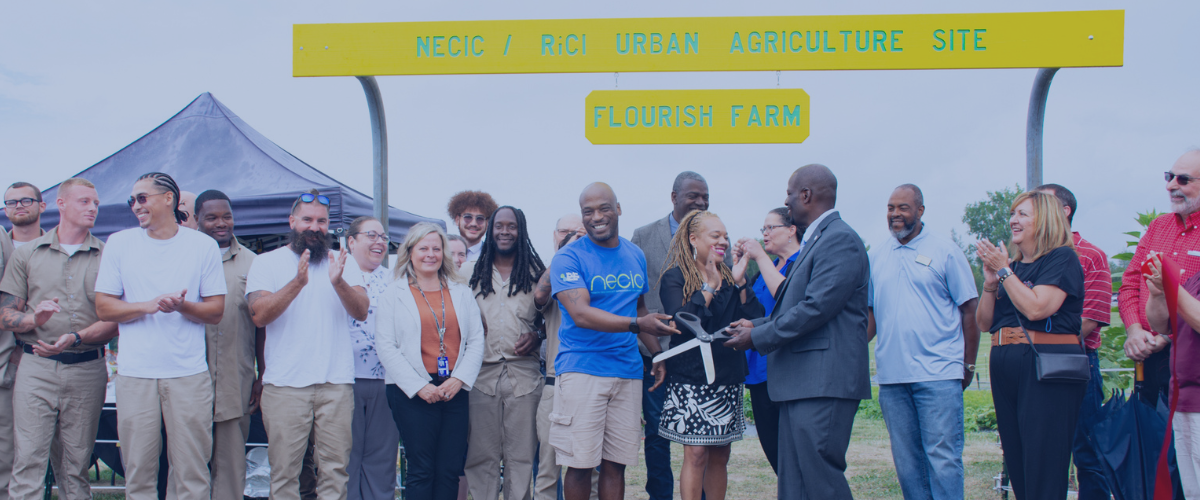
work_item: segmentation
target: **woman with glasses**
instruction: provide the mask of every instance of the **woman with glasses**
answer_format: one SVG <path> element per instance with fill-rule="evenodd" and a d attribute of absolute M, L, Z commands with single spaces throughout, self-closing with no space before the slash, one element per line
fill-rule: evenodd
<path fill-rule="evenodd" d="M 375 346 L 375 327 L 378 305 L 392 278 L 391 273 L 381 265 L 388 252 L 388 238 L 381 223 L 375 217 L 359 217 L 350 224 L 347 239 L 348 250 L 361 272 L 370 303 L 367 320 L 361 321 L 350 318 L 351 336 L 354 354 L 355 382 L 353 387 L 355 408 L 352 423 L 352 447 L 347 469 L 349 478 L 347 499 L 352 500 L 395 499 L 395 465 L 397 457 L 399 435 L 391 414 L 385 390 L 385 370 L 378 357 Z"/>
<path fill-rule="evenodd" d="M 707 499 L 722 500 L 726 494 L 727 468 L 732 442 L 742 439 L 745 428 L 743 405 L 743 384 L 746 372 L 744 355 L 715 342 L 711 347 L 715 375 L 711 384 L 699 348 L 685 351 L 666 360 L 667 379 L 665 400 L 658 431 L 659 436 L 684 445 L 684 456 L 680 479 L 680 495 L 685 500 L 699 500 L 703 494 Z M 730 245 L 723 222 L 712 212 L 695 210 L 683 218 L 672 240 L 659 286 L 659 292 L 665 314 L 672 315 L 681 311 L 697 315 L 706 332 L 716 332 L 736 320 L 762 317 L 763 308 L 745 285 L 744 268 L 747 262 L 745 255 L 734 264 L 739 273 L 726 266 L 724 259 Z M 673 344 L 680 345 L 694 339 L 695 335 L 681 329 L 681 333 L 671 340 Z"/>
<path fill-rule="evenodd" d="M 380 300 L 376 330 L 376 349 L 385 371 L 386 391 L 395 424 L 399 429 L 409 463 L 406 491 L 410 498 L 449 500 L 457 498 L 460 478 L 464 471 L 469 420 L 468 394 L 482 366 L 484 342 L 481 312 L 471 290 L 460 276 L 449 255 L 446 236 L 441 227 L 430 223 L 418 223 L 410 228 L 397 257 L 394 280 Z"/>
<path fill-rule="evenodd" d="M 792 264 L 799 254 L 802 228 L 797 227 L 792 219 L 788 208 L 782 207 L 769 211 L 761 229 L 762 243 L 748 238 L 740 239 L 734 253 L 739 259 L 744 255 L 756 263 L 759 273 L 752 286 L 753 293 L 764 308 L 764 315 L 769 316 L 773 311 L 776 301 L 774 297 Z M 778 432 L 779 426 L 779 407 L 768 397 L 767 366 L 766 356 L 754 350 L 748 350 L 745 354 L 748 364 L 748 374 L 745 382 L 751 396 L 751 402 L 760 444 L 772 468 L 777 471 Z M 779 256 L 772 261 L 771 255 Z"/>
<path fill-rule="evenodd" d="M 1005 462 L 1015 497 L 1020 500 L 1065 498 L 1068 490 L 1068 474 L 1079 411 L 1085 390 L 1085 382 L 1041 381 L 1038 368 L 1039 354 L 1084 354 L 1080 339 L 1084 294 L 1084 273 L 1074 247 L 1070 225 L 1056 196 L 1042 192 L 1027 192 L 1018 196 L 1012 205 L 1009 219 L 1015 256 L 1011 260 L 1001 241 L 999 247 L 984 239 L 977 243 L 977 254 L 983 264 L 984 284 L 976 314 L 979 330 L 991 332 L 990 375 L 998 429 Z"/>

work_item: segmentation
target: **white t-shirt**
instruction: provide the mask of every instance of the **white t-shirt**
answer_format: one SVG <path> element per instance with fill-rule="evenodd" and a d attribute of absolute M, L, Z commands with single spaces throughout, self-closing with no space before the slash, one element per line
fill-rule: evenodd
<path fill-rule="evenodd" d="M 329 257 L 318 264 L 310 264 L 308 268 L 309 280 L 296 297 L 280 316 L 266 327 L 265 355 L 266 367 L 262 382 L 270 385 L 300 388 L 322 383 L 353 384 L 355 375 L 349 316 L 329 279 L 328 261 L 336 255 L 331 251 Z M 300 258 L 288 245 L 259 256 L 254 260 L 247 278 L 246 295 L 258 291 L 277 292 L 295 278 Z M 364 286 L 363 274 L 352 257 L 348 257 L 342 278 L 351 286 Z"/>
<path fill-rule="evenodd" d="M 64 244 L 60 242 L 60 247 L 65 251 L 67 255 L 72 256 L 81 248 L 82 244 Z"/>
<path fill-rule="evenodd" d="M 132 228 L 112 234 L 106 243 L 96 282 L 96 291 L 120 297 L 127 303 L 150 301 L 163 294 L 186 290 L 185 301 L 199 302 L 201 298 L 227 294 L 220 251 L 215 240 L 197 231 L 180 226 L 176 235 L 168 240 L 152 239 L 143 228 Z M 179 312 L 168 313 L 156 312 L 119 325 L 120 345 L 118 352 L 119 372 L 122 376 L 159 379 L 190 376 L 207 371 L 205 325 L 188 320 Z"/>

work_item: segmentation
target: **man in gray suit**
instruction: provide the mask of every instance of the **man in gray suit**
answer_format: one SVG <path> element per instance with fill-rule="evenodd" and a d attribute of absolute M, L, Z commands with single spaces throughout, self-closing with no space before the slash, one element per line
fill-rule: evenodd
<path fill-rule="evenodd" d="M 736 322 L 729 333 L 734 337 L 725 344 L 737 350 L 753 348 L 768 355 L 768 380 L 789 382 L 769 384 L 770 399 L 780 403 L 778 499 L 852 499 L 844 473 L 853 420 L 861 399 L 870 399 L 867 340 L 867 311 L 869 263 L 865 247 L 857 233 L 844 222 L 835 210 L 837 180 L 827 167 L 813 163 L 796 170 L 790 178 L 785 202 L 798 226 L 807 226 L 801 251 L 781 288 L 777 305 L 769 318 Z"/>
<path fill-rule="evenodd" d="M 699 174 L 691 171 L 683 171 L 676 178 L 671 190 L 672 211 L 661 219 L 636 229 L 631 241 L 643 251 L 646 260 L 649 291 L 643 296 L 648 312 L 661 313 L 663 309 L 659 295 L 658 286 L 672 238 L 683 218 L 692 210 L 708 210 L 709 196 L 707 181 Z M 644 442 L 647 479 L 646 490 L 650 500 L 668 500 L 672 498 L 674 481 L 670 458 L 670 442 L 657 433 L 664 402 L 665 390 L 650 392 L 649 388 L 654 385 L 654 376 L 649 372 L 648 351 L 639 344 L 644 366 L 643 395 Z M 664 349 L 668 347 L 669 338 L 660 338 Z"/>

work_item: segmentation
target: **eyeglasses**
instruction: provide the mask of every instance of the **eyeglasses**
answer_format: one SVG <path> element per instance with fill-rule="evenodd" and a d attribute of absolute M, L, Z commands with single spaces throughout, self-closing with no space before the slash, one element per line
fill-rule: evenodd
<path fill-rule="evenodd" d="M 373 231 L 369 231 L 365 232 L 361 232 L 352 234 L 351 236 L 364 235 L 368 240 L 372 242 L 376 242 L 381 240 L 385 243 L 389 241 L 389 237 L 387 235 Z"/>
<path fill-rule="evenodd" d="M 136 203 L 137 204 L 146 204 L 149 198 L 149 197 L 161 195 L 168 193 L 165 191 L 160 193 L 146 194 L 145 193 L 136 195 L 129 198 L 127 202 L 130 208 L 134 207 Z"/>
<path fill-rule="evenodd" d="M 33 204 L 38 201 L 34 198 L 28 197 L 14 200 L 5 200 L 4 205 L 9 208 L 14 208 L 19 205 L 23 207 L 27 207 Z"/>
<path fill-rule="evenodd" d="M 776 228 L 785 227 L 785 225 L 767 225 L 760 228 L 761 233 L 765 235 L 769 233 L 771 231 Z"/>
<path fill-rule="evenodd" d="M 304 193 L 299 196 L 299 200 L 304 203 L 311 203 L 315 200 L 321 204 L 326 206 L 330 205 L 330 201 L 328 197 L 323 195 L 315 195 L 311 193 Z"/>
<path fill-rule="evenodd" d="M 478 224 L 482 224 L 487 221 L 487 217 L 477 214 L 462 213 L 461 217 L 464 223 L 469 223 L 473 220 Z"/>
<path fill-rule="evenodd" d="M 1176 174 L 1168 171 L 1163 174 L 1167 183 L 1173 180 L 1173 179 L 1177 181 L 1179 185 L 1183 186 L 1194 180 L 1200 180 L 1200 178 L 1195 177 L 1187 175 L 1180 174 Z"/>

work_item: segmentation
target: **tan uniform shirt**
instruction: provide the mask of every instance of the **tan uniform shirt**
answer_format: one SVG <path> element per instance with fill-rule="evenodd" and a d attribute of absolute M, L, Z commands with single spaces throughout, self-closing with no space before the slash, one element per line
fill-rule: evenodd
<path fill-rule="evenodd" d="M 42 301 L 57 298 L 62 311 L 52 315 L 46 323 L 29 332 L 17 334 L 17 338 L 25 342 L 32 343 L 40 340 L 52 345 L 63 334 L 79 331 L 99 321 L 95 309 L 95 285 L 104 244 L 90 232 L 84 242 L 73 255 L 68 255 L 60 245 L 57 230 L 53 230 L 15 250 L 7 266 L 4 277 L 0 284 L 0 290 L 26 301 L 26 311 L 31 311 Z M 79 352 L 94 350 L 95 346 L 68 350 Z"/>
<path fill-rule="evenodd" d="M 518 292 L 512 296 L 508 296 L 509 281 L 503 279 L 494 266 L 492 280 L 494 292 L 485 298 L 480 295 L 475 296 L 487 327 L 483 365 L 473 388 L 491 396 L 495 395 L 502 370 L 507 367 L 514 394 L 519 397 L 537 390 L 543 382 L 540 370 L 540 364 L 536 355 L 516 356 L 514 347 L 521 335 L 535 331 L 534 325 L 537 309 L 533 291 L 526 293 Z"/>
<path fill-rule="evenodd" d="M 547 377 L 555 377 L 556 375 L 554 364 L 559 347 L 559 339 L 558 332 L 561 325 L 562 318 L 562 314 L 557 301 L 552 296 L 542 308 L 546 331 L 546 351 L 545 368 Z"/>
<path fill-rule="evenodd" d="M 13 333 L 6 331 L 0 331 L 0 374 L 3 374 L 7 368 L 11 352 L 15 347 Z M 14 251 L 14 247 L 9 233 L 0 227 L 0 281 L 4 277 L 7 261 L 10 259 Z"/>
<path fill-rule="evenodd" d="M 206 325 L 207 362 L 215 389 L 213 421 L 219 422 L 242 417 L 247 413 L 255 375 L 255 340 L 256 328 L 252 321 L 245 295 L 247 275 L 256 255 L 235 239 L 222 257 L 224 274 L 227 288 L 224 313 L 218 325 Z"/>

